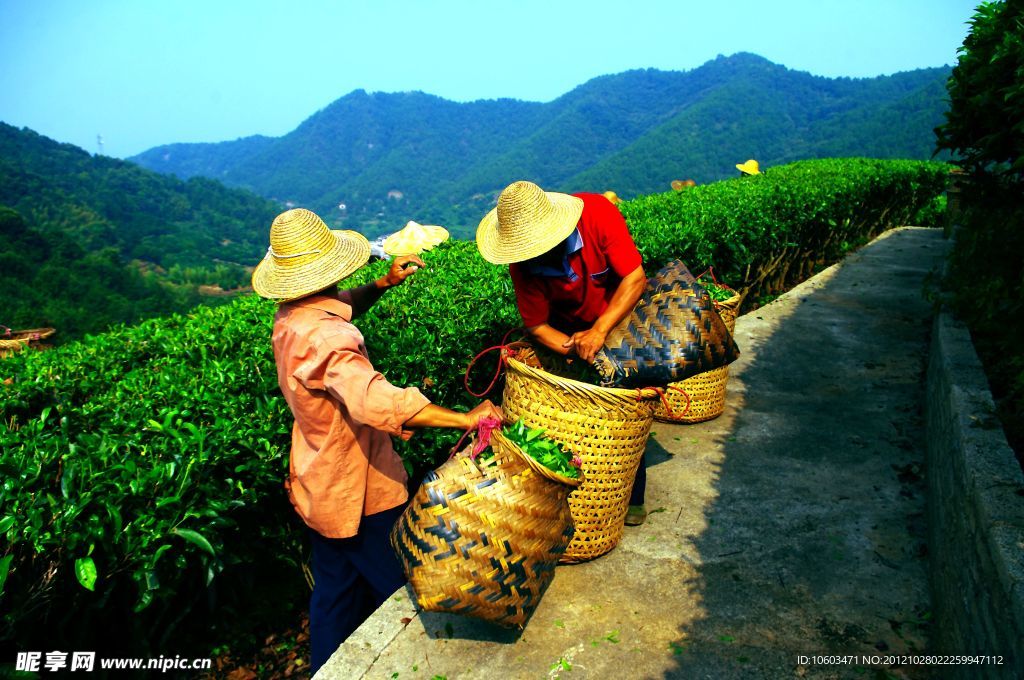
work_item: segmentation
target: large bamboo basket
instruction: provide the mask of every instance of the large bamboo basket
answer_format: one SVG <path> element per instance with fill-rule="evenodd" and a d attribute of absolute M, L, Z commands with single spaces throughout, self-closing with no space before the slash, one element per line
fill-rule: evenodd
<path fill-rule="evenodd" d="M 719 416 L 724 412 L 729 366 L 725 366 L 693 376 L 685 380 L 669 384 L 665 394 L 665 400 L 656 404 L 654 411 L 654 418 L 662 422 L 693 423 L 707 421 Z M 736 320 L 743 297 L 739 295 L 735 295 L 729 299 L 714 303 L 730 334 L 734 333 Z"/>
<path fill-rule="evenodd" d="M 660 397 L 660 390 L 607 388 L 556 376 L 540 368 L 534 352 L 522 346 L 506 354 L 507 365 L 502 408 L 507 421 L 522 419 L 527 425 L 544 429 L 547 436 L 581 458 L 583 481 L 568 497 L 576 534 L 560 560 L 567 563 L 584 561 L 602 555 L 613 549 L 621 538 L 634 478 L 653 423 L 653 402 Z"/>
<path fill-rule="evenodd" d="M 578 482 L 543 468 L 497 430 L 490 434 L 494 457 L 487 461 L 471 459 L 467 448 L 429 474 L 391 532 L 390 539 L 422 609 L 466 615 L 508 626 L 524 626 L 550 583 L 554 570 L 574 531 L 566 498 Z"/>

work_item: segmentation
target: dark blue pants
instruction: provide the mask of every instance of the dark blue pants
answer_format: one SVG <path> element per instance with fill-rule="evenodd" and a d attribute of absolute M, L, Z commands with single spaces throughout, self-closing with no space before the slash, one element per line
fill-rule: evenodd
<path fill-rule="evenodd" d="M 646 453 L 643 453 L 635 477 L 628 505 L 644 505 L 646 482 Z"/>
<path fill-rule="evenodd" d="M 389 533 L 405 506 L 400 507 L 362 518 L 358 534 L 354 537 L 339 539 L 327 538 L 311 530 L 312 550 L 312 567 L 314 586 L 310 601 L 311 674 L 316 672 L 329 658 L 343 641 L 390 596 L 407 581 L 389 542 Z"/>

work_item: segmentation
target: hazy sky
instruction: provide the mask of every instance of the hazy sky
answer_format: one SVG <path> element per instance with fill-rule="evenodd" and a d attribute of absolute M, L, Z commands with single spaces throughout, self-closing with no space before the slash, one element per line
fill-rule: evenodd
<path fill-rule="evenodd" d="M 674 1 L 450 0 L 287 0 L 0 0 L 0 120 L 96 152 L 99 133 L 106 155 L 125 157 L 164 143 L 229 140 L 253 134 L 283 135 L 321 108 L 355 89 L 389 92 L 419 90 L 457 101 L 505 97 L 548 102 L 594 77 L 637 68 L 688 71 L 719 55 L 750 51 L 789 68 L 825 76 L 865 77 L 955 63 L 977 1 L 969 0 L 787 0 Z"/>

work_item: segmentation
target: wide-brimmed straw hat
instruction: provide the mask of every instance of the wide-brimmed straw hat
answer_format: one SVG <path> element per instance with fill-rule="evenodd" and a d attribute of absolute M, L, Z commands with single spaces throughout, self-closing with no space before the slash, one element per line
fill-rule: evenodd
<path fill-rule="evenodd" d="M 331 230 L 317 214 L 299 207 L 277 215 L 270 228 L 270 245 L 266 255 L 252 273 L 253 290 L 262 297 L 283 301 L 294 300 L 327 288 L 353 273 L 368 261 L 370 254 L 370 245 L 365 237 L 354 231 Z"/>
<path fill-rule="evenodd" d="M 538 185 L 527 181 L 519 181 L 511 184 L 502 191 L 495 209 L 491 210 L 480 222 L 476 234 L 478 249 L 485 260 L 494 264 L 506 264 L 520 262 L 536 257 L 550 250 L 570 236 L 582 215 L 583 201 L 576 197 L 561 193 L 543 191 Z"/>
<path fill-rule="evenodd" d="M 749 158 L 745 163 L 736 165 L 736 168 L 742 173 L 749 175 L 755 175 L 760 173 L 758 161 Z"/>

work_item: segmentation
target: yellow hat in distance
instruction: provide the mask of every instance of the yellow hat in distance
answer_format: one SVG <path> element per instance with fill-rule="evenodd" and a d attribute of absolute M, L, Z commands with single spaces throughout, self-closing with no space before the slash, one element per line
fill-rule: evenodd
<path fill-rule="evenodd" d="M 753 159 L 751 159 L 742 164 L 737 164 L 735 167 L 742 173 L 746 175 L 753 175 L 760 174 L 759 165 L 757 161 Z"/>

